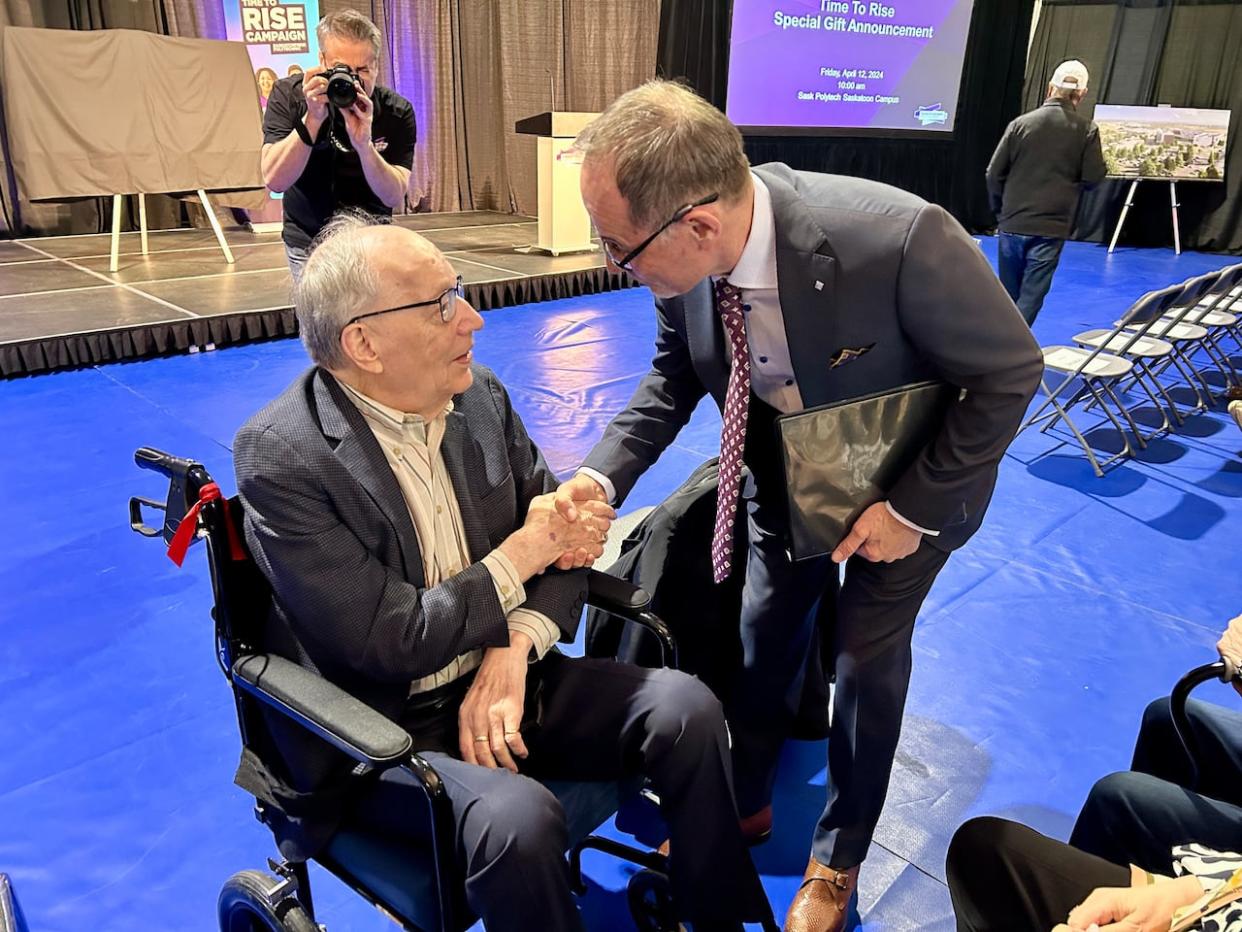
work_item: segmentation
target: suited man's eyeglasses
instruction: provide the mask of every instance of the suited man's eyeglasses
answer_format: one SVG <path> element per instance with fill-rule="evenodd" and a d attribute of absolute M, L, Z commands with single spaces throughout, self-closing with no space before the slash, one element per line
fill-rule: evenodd
<path fill-rule="evenodd" d="M 686 205 L 676 211 L 672 216 L 641 243 L 621 258 L 617 258 L 614 251 L 614 246 L 603 240 L 603 248 L 609 259 L 616 267 L 627 271 L 631 270 L 633 261 L 662 233 L 674 224 L 685 218 L 693 209 L 716 202 L 719 197 L 719 193 L 713 193 L 692 203 Z"/>
<path fill-rule="evenodd" d="M 459 274 L 456 278 L 455 284 L 434 299 L 409 304 L 358 315 L 348 320 L 344 326 L 348 326 L 366 318 L 419 307 L 438 305 L 441 322 L 448 323 L 454 319 L 457 309 L 457 301 L 465 297 L 462 278 Z"/>

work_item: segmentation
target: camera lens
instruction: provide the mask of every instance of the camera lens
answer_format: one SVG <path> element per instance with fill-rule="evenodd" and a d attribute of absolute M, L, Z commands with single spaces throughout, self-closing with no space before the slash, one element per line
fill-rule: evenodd
<path fill-rule="evenodd" d="M 328 76 L 327 96 L 330 102 L 337 107 L 344 108 L 353 105 L 357 97 L 357 88 L 352 75 L 347 69 L 333 69 Z"/>

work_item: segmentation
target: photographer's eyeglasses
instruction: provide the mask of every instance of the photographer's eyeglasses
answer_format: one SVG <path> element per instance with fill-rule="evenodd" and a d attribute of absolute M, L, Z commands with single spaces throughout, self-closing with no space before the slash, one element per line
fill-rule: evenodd
<path fill-rule="evenodd" d="M 627 271 L 631 270 L 632 262 L 662 233 L 674 224 L 685 218 L 693 209 L 716 202 L 719 197 L 719 193 L 713 193 L 692 203 L 686 205 L 679 209 L 663 224 L 642 242 L 622 258 L 618 259 L 607 241 L 602 241 L 603 248 L 608 258 L 614 266 Z"/>
<path fill-rule="evenodd" d="M 409 304 L 358 315 L 348 320 L 344 326 L 348 326 L 367 318 L 398 311 L 427 306 L 438 305 L 440 318 L 442 322 L 447 324 L 453 320 L 456 313 L 458 299 L 464 299 L 465 295 L 462 278 L 459 274 L 456 278 L 455 284 L 434 299 Z"/>

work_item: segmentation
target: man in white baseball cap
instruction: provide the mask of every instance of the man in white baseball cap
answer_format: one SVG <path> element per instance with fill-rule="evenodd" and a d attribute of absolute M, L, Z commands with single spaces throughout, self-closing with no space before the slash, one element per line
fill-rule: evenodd
<path fill-rule="evenodd" d="M 1049 91 L 1049 97 L 1053 96 L 1056 90 L 1080 91 L 1076 103 L 1080 102 L 1088 88 L 1089 74 L 1087 68 L 1080 60 L 1068 60 L 1058 66 L 1050 80 Z"/>
<path fill-rule="evenodd" d="M 1081 190 L 1105 178 L 1106 170 L 1096 125 L 1076 111 L 1088 90 L 1089 75 L 1086 66 L 1076 59 L 1060 63 L 1049 81 L 1047 98 L 1040 107 L 1012 121 L 989 162 L 986 177 L 990 200 L 999 222 L 999 278 L 1027 322 L 1033 324 L 1048 291 L 1065 241 L 1071 232 Z"/>

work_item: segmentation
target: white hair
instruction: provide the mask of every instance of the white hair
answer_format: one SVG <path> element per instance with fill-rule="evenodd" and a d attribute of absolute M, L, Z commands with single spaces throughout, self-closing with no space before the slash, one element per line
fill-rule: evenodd
<path fill-rule="evenodd" d="M 363 312 L 379 291 L 379 277 L 371 261 L 363 233 L 369 228 L 380 224 L 361 215 L 346 213 L 333 218 L 318 237 L 295 290 L 295 307 L 302 341 L 310 357 L 316 364 L 328 369 L 340 369 L 348 362 L 339 339 L 348 320 Z"/>

